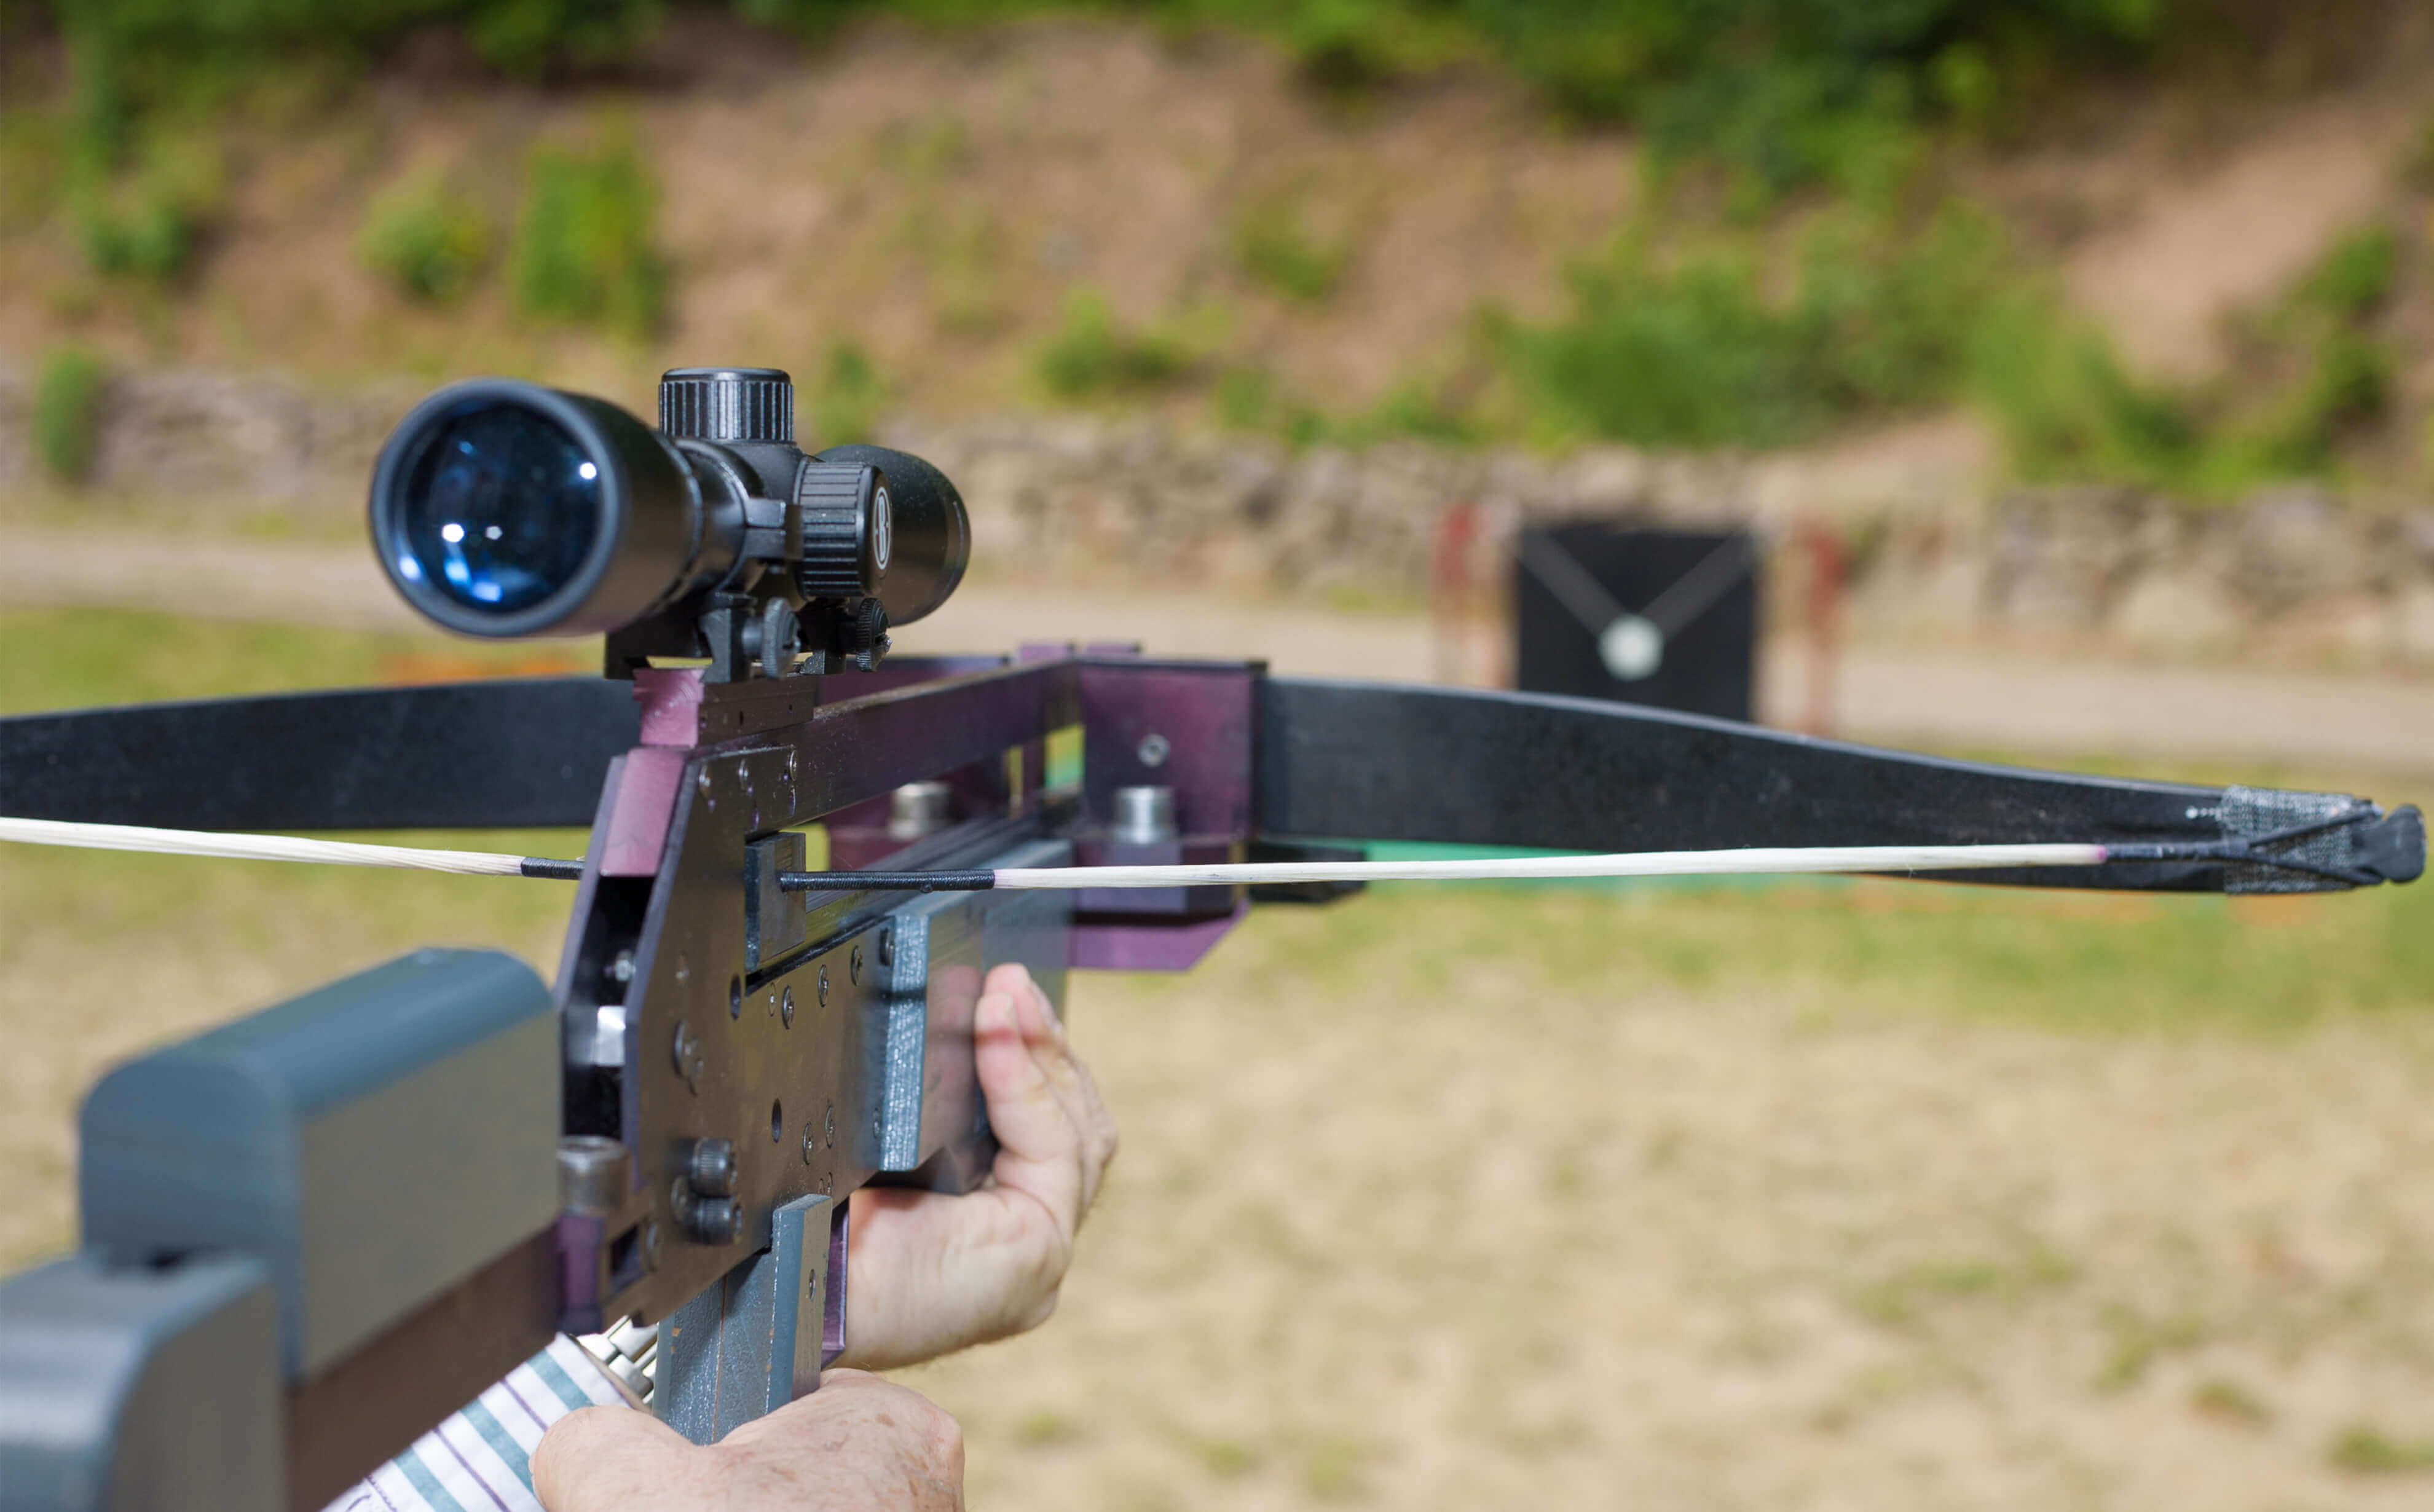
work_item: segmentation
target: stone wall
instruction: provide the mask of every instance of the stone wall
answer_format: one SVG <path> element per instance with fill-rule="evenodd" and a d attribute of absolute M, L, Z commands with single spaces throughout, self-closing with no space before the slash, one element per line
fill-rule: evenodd
<path fill-rule="evenodd" d="M 1987 490 L 1980 469 L 1855 467 L 1827 456 L 1674 457 L 1601 446 L 1555 457 L 1394 442 L 1356 452 L 1188 431 L 1155 422 L 1067 417 L 1008 417 L 954 423 L 900 423 L 883 439 L 928 455 L 957 479 L 973 509 L 977 553 L 990 574 L 1074 580 L 1105 576 L 1337 599 L 1413 603 L 1427 594 L 1434 533 L 1448 503 L 1480 505 L 1490 531 L 1471 566 L 1483 579 L 1500 574 L 1500 542 L 1517 521 L 1598 513 L 1673 524 L 1751 524 L 1768 541 L 1779 568 L 1799 565 L 1784 548 L 1808 523 L 1843 541 L 1850 566 L 1849 622 L 1862 638 L 2097 643 L 2163 656 L 2271 655 L 2434 667 L 2434 508 L 2352 507 L 2325 490 L 2282 489 L 2235 506 L 2196 507 L 2126 489 Z M 101 419 L 90 492 L 98 512 L 126 498 L 168 502 L 201 520 L 268 511 L 351 519 L 380 439 L 421 391 L 408 383 L 336 391 L 270 375 L 158 369 L 114 378 Z M 0 495 L 41 484 L 29 434 L 27 372 L 0 365 Z M 1776 571 L 1778 610 L 1798 571 Z"/>

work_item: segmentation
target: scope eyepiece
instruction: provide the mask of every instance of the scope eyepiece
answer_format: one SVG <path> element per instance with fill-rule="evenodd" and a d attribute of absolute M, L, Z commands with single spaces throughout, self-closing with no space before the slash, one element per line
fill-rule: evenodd
<path fill-rule="evenodd" d="M 934 611 L 958 585 L 969 558 L 969 522 L 954 485 L 927 462 L 902 452 L 850 444 L 808 456 L 793 443 L 791 380 L 776 369 L 674 369 L 662 377 L 659 431 L 608 402 L 525 383 L 484 378 L 446 387 L 411 411 L 384 447 L 371 482 L 370 523 L 377 555 L 398 591 L 424 616 L 453 630 L 483 637 L 607 634 L 612 672 L 660 658 L 708 660 L 712 679 L 787 674 L 807 654 L 815 669 L 876 663 L 888 630 Z"/>
<path fill-rule="evenodd" d="M 420 404 L 392 434 L 376 465 L 369 501 L 376 552 L 394 584 L 414 608 L 445 627 L 478 636 L 580 635 L 606 632 L 646 615 L 681 590 L 703 536 L 702 493 L 683 455 L 634 417 L 605 402 L 520 382 L 482 378 L 452 386 Z"/>

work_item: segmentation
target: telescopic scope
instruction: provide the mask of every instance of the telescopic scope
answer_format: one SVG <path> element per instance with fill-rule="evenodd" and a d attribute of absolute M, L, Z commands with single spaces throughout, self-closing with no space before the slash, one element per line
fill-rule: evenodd
<path fill-rule="evenodd" d="M 454 631 L 484 637 L 608 634 L 612 672 L 658 658 L 706 658 L 718 678 L 876 664 L 890 627 L 915 622 L 945 602 L 968 562 L 969 523 L 956 489 L 936 468 L 907 453 L 852 444 L 808 455 L 794 445 L 791 381 L 776 369 L 675 369 L 661 378 L 658 430 L 609 402 L 512 380 L 477 378 L 437 391 L 408 415 L 383 448 L 370 487 L 370 525 L 376 551 L 393 584 L 419 613 Z"/>

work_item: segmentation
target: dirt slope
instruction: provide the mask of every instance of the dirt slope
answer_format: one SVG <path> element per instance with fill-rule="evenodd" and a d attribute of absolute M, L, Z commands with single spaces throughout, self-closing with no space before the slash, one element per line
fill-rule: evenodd
<path fill-rule="evenodd" d="M 1537 314 L 1561 305 L 1565 265 L 1605 243 L 1635 200 L 1642 177 L 1631 140 L 1563 131 L 1510 81 L 1468 72 L 1353 107 L 1316 96 L 1263 44 L 1071 20 L 945 35 L 871 25 L 815 50 L 715 17 L 691 13 L 631 77 L 553 91 L 504 86 L 439 60 L 407 63 L 333 105 L 266 90 L 223 146 L 228 211 L 191 280 L 163 299 L 90 277 L 64 213 L 32 216 L 0 196 L 0 352 L 28 358 L 65 338 L 96 342 L 132 360 L 281 367 L 328 376 L 510 369 L 642 398 L 642 378 L 666 360 L 768 362 L 811 373 L 841 339 L 870 352 L 895 406 L 944 417 L 1042 402 L 1033 357 L 1075 289 L 1102 290 L 1125 320 L 1170 326 L 1186 351 L 1217 348 L 1335 410 L 1354 409 L 1446 363 L 1483 305 Z M 1984 171 L 1986 189 L 2018 205 L 2066 265 L 2067 284 L 2142 364 L 2177 373 L 2205 368 L 2223 312 L 2270 294 L 2341 230 L 2397 202 L 2391 168 L 2421 110 L 2406 78 L 2356 97 L 2242 110 L 2238 132 L 2191 134 L 2175 100 L 2125 99 L 2100 129 Z M 386 187 L 433 173 L 485 208 L 495 250 L 508 239 L 527 152 L 537 141 L 631 133 L 658 174 L 675 297 L 666 333 L 643 352 L 578 332 L 530 332 L 510 318 L 498 269 L 458 308 L 419 307 L 364 268 L 355 247 L 367 204 Z M 1343 254 L 1341 278 L 1322 298 L 1294 299 L 1245 269 L 1240 238 L 1261 221 L 1291 226 L 1309 252 Z M 18 111 L 54 110 L 37 69 L 20 68 Z M 1198 391 L 1170 404 L 1205 414 Z"/>

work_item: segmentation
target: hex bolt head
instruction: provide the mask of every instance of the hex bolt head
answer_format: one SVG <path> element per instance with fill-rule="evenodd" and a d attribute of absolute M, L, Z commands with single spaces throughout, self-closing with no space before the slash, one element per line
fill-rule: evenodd
<path fill-rule="evenodd" d="M 684 1211 L 683 1221 L 691 1237 L 705 1245 L 722 1246 L 733 1243 L 741 1232 L 741 1208 L 731 1197 L 706 1197 L 692 1201 Z"/>
<path fill-rule="evenodd" d="M 694 1141 L 689 1153 L 684 1179 L 694 1192 L 705 1196 L 728 1196 L 734 1191 L 736 1177 L 736 1153 L 733 1142 L 723 1138 L 710 1137 Z"/>

